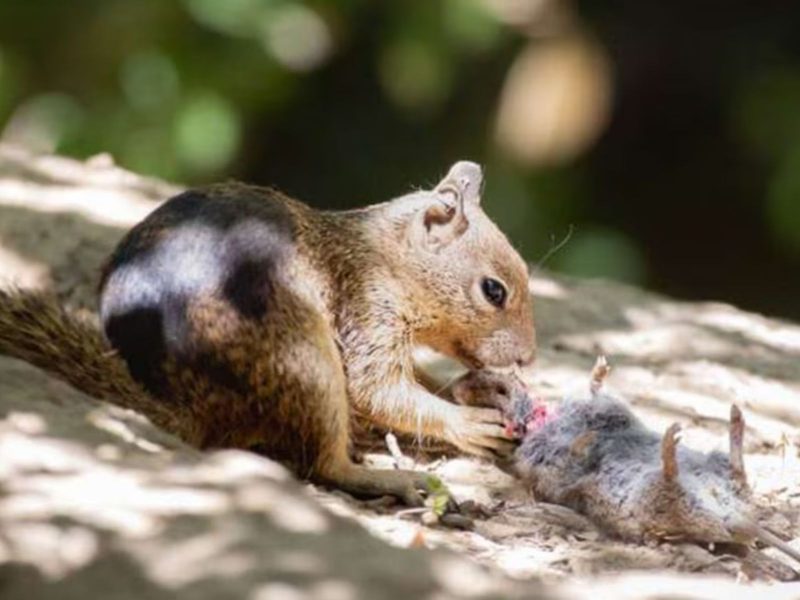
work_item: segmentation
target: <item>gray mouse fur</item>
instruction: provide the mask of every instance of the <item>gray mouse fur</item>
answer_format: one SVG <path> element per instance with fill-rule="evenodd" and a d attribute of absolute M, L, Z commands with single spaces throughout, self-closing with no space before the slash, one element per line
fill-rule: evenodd
<path fill-rule="evenodd" d="M 756 524 L 742 457 L 744 422 L 741 412 L 735 405 L 731 409 L 729 453 L 718 452 L 704 453 L 679 445 L 679 425 L 673 423 L 662 436 L 647 428 L 634 414 L 623 400 L 603 390 L 603 381 L 609 370 L 605 359 L 600 359 L 594 369 L 586 395 L 564 399 L 552 408 L 538 410 L 544 404 L 531 398 L 522 382 L 512 376 L 483 371 L 470 373 L 453 386 L 453 395 L 459 402 L 498 406 L 511 421 L 528 414 L 526 423 L 515 422 L 510 426 L 516 431 L 522 430 L 521 443 L 514 456 L 514 470 L 529 485 L 536 499 L 569 507 L 587 516 L 608 533 L 629 541 L 687 541 L 703 543 L 729 543 L 747 545 L 758 539 L 800 560 L 800 554 L 776 536 Z"/>
<path fill-rule="evenodd" d="M 569 398 L 559 404 L 555 415 L 539 428 L 528 432 L 516 454 L 516 466 L 519 473 L 531 485 L 536 498 L 568 506 L 585 514 L 605 528 L 626 539 L 685 539 L 704 542 L 744 542 L 751 537 L 751 517 L 746 482 L 735 478 L 729 457 L 721 452 L 702 453 L 677 445 L 677 427 L 670 427 L 663 437 L 646 428 L 620 400 L 604 393 L 598 393 L 587 398 Z"/>

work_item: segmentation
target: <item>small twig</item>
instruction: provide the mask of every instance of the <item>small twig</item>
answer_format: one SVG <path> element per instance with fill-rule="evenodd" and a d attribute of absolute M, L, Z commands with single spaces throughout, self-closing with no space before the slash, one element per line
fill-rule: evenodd
<path fill-rule="evenodd" d="M 405 516 L 409 516 L 426 513 L 431 510 L 427 507 L 419 507 L 417 508 L 410 508 L 399 511 L 394 514 L 395 517 L 401 518 Z"/>
<path fill-rule="evenodd" d="M 404 468 L 404 464 L 411 460 L 402 453 L 396 436 L 393 433 L 389 432 L 385 436 L 385 440 L 386 446 L 393 460 L 393 465 L 395 469 L 400 469 Z"/>

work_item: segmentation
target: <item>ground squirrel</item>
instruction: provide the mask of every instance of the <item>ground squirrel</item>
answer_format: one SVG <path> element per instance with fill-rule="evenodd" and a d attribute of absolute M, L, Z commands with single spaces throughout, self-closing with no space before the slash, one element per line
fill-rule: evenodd
<path fill-rule="evenodd" d="M 104 384 L 103 359 L 121 378 L 118 357 L 97 358 L 105 343 L 95 335 L 91 352 L 75 337 L 92 335 L 89 327 L 74 328 L 52 303 L 34 295 L 6 294 L 0 300 L 0 351 L 29 360 L 113 402 L 134 406 L 198 447 L 256 447 L 305 476 L 361 495 L 392 494 L 416 504 L 424 476 L 413 472 L 372 470 L 353 463 L 348 453 L 350 405 L 387 428 L 445 439 L 464 451 L 482 456 L 511 449 L 497 409 L 453 405 L 428 391 L 414 379 L 413 345 L 425 344 L 475 369 L 531 364 L 536 351 L 527 265 L 479 205 L 483 173 L 474 162 L 457 162 L 434 189 L 417 191 L 382 204 L 349 211 L 317 211 L 274 190 L 234 183 L 187 191 L 167 201 L 124 237 L 104 268 L 100 289 L 100 315 L 106 337 L 151 400 L 142 400 L 134 383 Z M 67 337 L 82 361 L 69 358 Z M 86 361 L 97 367 L 86 377 Z"/>

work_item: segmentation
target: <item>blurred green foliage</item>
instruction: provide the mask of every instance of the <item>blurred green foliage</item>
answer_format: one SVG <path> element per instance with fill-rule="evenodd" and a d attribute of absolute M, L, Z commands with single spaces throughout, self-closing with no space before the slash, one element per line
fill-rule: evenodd
<path fill-rule="evenodd" d="M 734 0 L 724 13 L 679 2 L 669 6 L 574 4 L 558 0 L 416 0 L 375 3 L 364 0 L 0 0 L 0 122 L 4 140 L 80 157 L 108 151 L 126 168 L 176 181 L 198 183 L 231 176 L 278 185 L 309 202 L 341 207 L 382 200 L 435 180 L 455 159 L 479 159 L 487 168 L 486 208 L 531 261 L 537 261 L 575 225 L 575 232 L 546 266 L 578 275 L 611 277 L 646 284 L 688 296 L 718 296 L 791 315 L 800 284 L 786 284 L 765 300 L 760 290 L 775 278 L 787 279 L 800 264 L 800 66 L 789 20 L 800 18 L 800 8 L 752 7 L 743 0 Z M 536 162 L 555 137 L 573 135 L 565 119 L 599 106 L 593 96 L 573 98 L 592 90 L 590 83 L 559 78 L 560 71 L 580 80 L 571 55 L 536 67 L 520 88 L 538 128 L 524 134 L 539 154 L 517 157 L 497 138 L 495 126 L 506 81 L 524 50 L 551 47 L 554 39 L 593 41 L 570 49 L 606 53 L 586 65 L 610 64 L 609 74 L 589 73 L 611 87 L 612 110 L 579 126 L 597 129 L 573 134 L 583 141 L 571 155 Z M 564 98 L 549 92 L 565 84 Z"/>

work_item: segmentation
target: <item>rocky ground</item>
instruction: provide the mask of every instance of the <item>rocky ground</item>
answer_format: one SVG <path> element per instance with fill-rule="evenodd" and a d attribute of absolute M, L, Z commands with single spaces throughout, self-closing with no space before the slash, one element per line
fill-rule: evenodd
<path fill-rule="evenodd" d="M 0 357 L 0 595 L 4 598 L 157 598 L 350 599 L 380 597 L 414 598 L 515 597 L 715 598 L 741 594 L 800 597 L 793 564 L 771 549 L 757 549 L 744 558 L 693 545 L 643 546 L 612 541 L 583 518 L 565 508 L 535 503 L 519 483 L 492 465 L 465 458 L 422 459 L 413 448 L 403 448 L 407 460 L 442 477 L 459 501 L 473 500 L 471 530 L 421 524 L 419 515 L 297 483 L 278 465 L 257 455 L 235 451 L 199 453 L 153 427 L 142 416 L 102 404 L 18 361 Z M 615 365 L 609 386 L 625 396 L 648 425 L 661 431 L 674 421 L 683 424 L 685 444 L 704 450 L 726 447 L 729 404 L 739 403 L 747 419 L 746 462 L 762 521 L 791 541 L 800 536 L 800 469 L 797 448 L 800 438 L 800 328 L 716 303 L 683 303 L 612 283 L 565 280 L 537 272 L 532 280 L 541 353 L 533 386 L 552 400 L 585 386 L 595 355 L 605 352 Z M 52 287 L 69 306 L 91 310 L 98 266 L 122 233 L 177 188 L 121 171 L 102 155 L 84 164 L 56 157 L 33 157 L 13 148 L 0 146 L 0 279 L 28 287 Z M 454 373 L 452 365 L 428 358 L 429 369 L 444 381 Z M 368 461 L 390 465 L 395 459 L 382 452 L 368 456 Z"/>

